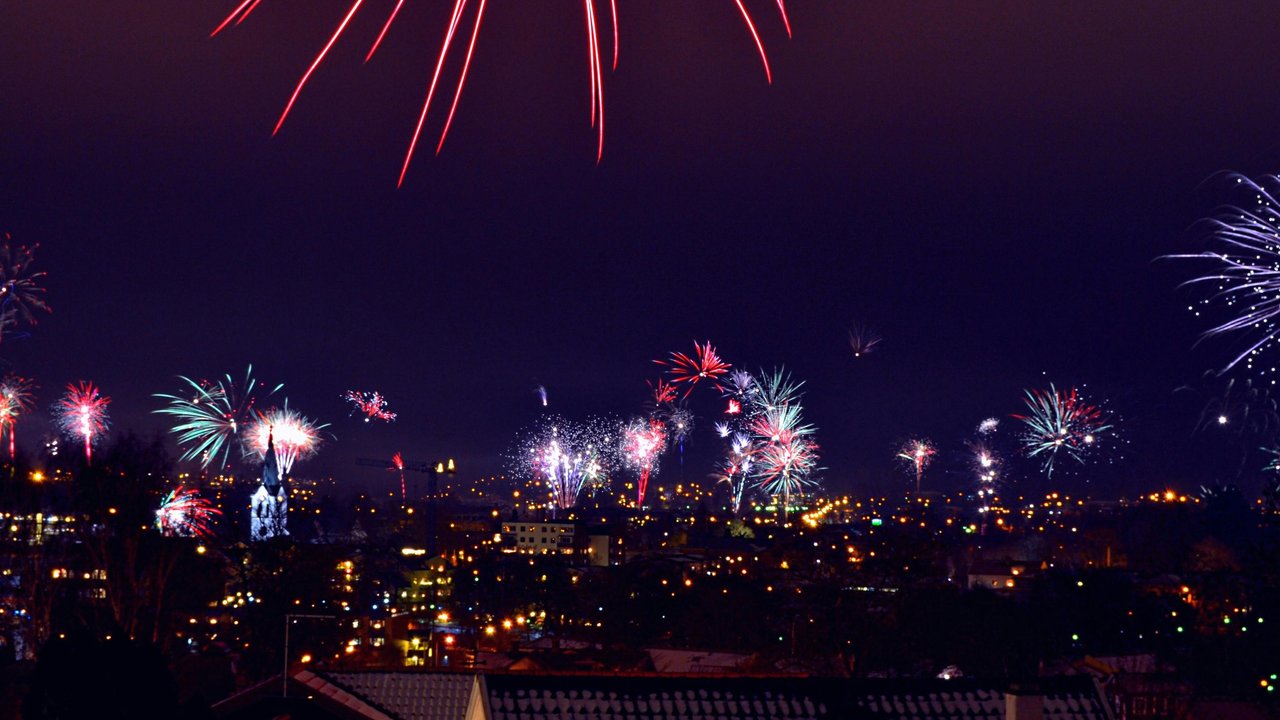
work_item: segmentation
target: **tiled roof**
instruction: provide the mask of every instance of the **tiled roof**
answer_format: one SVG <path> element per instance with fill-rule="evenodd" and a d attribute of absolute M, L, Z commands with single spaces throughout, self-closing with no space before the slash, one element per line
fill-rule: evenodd
<path fill-rule="evenodd" d="M 493 675 L 485 677 L 491 720 L 725 720 L 817 720 L 830 717 L 826 701 L 818 694 L 803 689 L 788 679 L 772 679 L 762 682 L 747 678 L 709 678 L 566 676 L 539 676 Z"/>
<path fill-rule="evenodd" d="M 1007 683 L 965 679 L 919 681 L 867 680 L 850 682 L 850 702 L 867 717 L 909 720 L 1001 720 L 1005 717 Z M 1078 676 L 1041 679 L 1034 684 L 1034 689 L 1024 688 L 1023 692 L 1040 694 L 1043 698 L 1043 719 L 1048 720 L 1110 720 L 1111 715 L 1104 699 L 1091 678 Z"/>
<path fill-rule="evenodd" d="M 391 720 L 388 716 L 377 708 L 370 705 L 362 698 L 330 682 L 325 678 L 309 671 L 304 670 L 293 675 L 292 679 L 303 686 L 308 690 L 351 711 L 360 717 L 372 720 Z"/>
<path fill-rule="evenodd" d="M 334 684 L 342 687 L 366 700 L 397 720 L 464 720 L 476 676 L 469 674 L 401 672 L 328 672 L 323 675 Z"/>
<path fill-rule="evenodd" d="M 1005 720 L 1007 682 L 963 679 L 910 681 L 761 677 L 640 677 L 487 675 L 485 680 L 491 720 L 749 720 L 769 718 L 816 720 L 823 718 L 893 718 L 897 720 Z M 1043 697 L 1043 720 L 1112 720 L 1106 701 L 1090 677 L 1044 678 L 1022 691 Z"/>

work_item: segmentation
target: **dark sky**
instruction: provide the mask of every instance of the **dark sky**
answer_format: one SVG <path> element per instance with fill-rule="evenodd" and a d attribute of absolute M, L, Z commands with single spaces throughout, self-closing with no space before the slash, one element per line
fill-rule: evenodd
<path fill-rule="evenodd" d="M 393 0 L 371 0 L 309 85 L 278 137 L 269 133 L 294 84 L 348 7 L 339 0 L 266 0 L 245 24 L 213 40 L 207 35 L 235 1 L 122 2 L 10 0 L 0 5 L 0 226 L 24 242 L 38 242 L 54 311 L 27 340 L 4 344 L 3 358 L 44 386 L 43 406 L 68 379 L 93 378 L 112 396 L 116 428 L 157 429 L 151 392 L 176 390 L 174 375 L 216 376 L 253 362 L 261 379 L 284 382 L 292 405 L 332 422 L 337 439 L 308 467 L 359 483 L 354 457 L 457 455 L 466 474 L 496 471 L 517 430 L 539 414 L 533 386 L 547 384 L 553 409 L 571 416 L 638 411 L 657 356 L 711 338 L 729 362 L 753 368 L 783 364 L 806 382 L 808 418 L 818 426 L 830 485 L 874 490 L 906 482 L 890 462 L 897 444 L 914 433 L 932 436 L 952 461 L 980 418 L 1017 412 L 1025 386 L 1084 384 L 1125 418 L 1124 462 L 1080 475 L 1096 494 L 1205 482 L 1222 470 L 1189 435 L 1199 406 L 1172 393 L 1228 356 L 1221 344 L 1191 350 L 1198 328 L 1175 284 L 1190 270 L 1152 258 L 1196 245 L 1187 228 L 1223 197 L 1206 179 L 1224 168 L 1255 175 L 1276 170 L 1280 67 L 1274 2 L 930 2 L 789 2 L 795 37 L 788 42 L 770 1 L 750 2 L 770 51 L 775 83 L 766 86 L 757 56 L 731 2 L 621 1 L 621 64 L 606 77 L 607 136 L 603 163 L 594 164 L 581 8 L 576 2 L 490 2 L 466 90 L 442 156 L 430 155 L 443 115 L 432 115 L 427 144 L 400 190 L 394 183 L 446 21 L 449 3 L 410 2 L 372 63 L 360 63 Z M 338 394 L 349 388 L 380 389 L 402 418 L 387 428 L 350 421 Z M 883 351 L 855 362 L 846 351 L 845 326 L 870 321 L 886 336 Z M 34 417 L 18 434 L 32 445 L 43 431 Z M 694 447 L 715 448 L 706 418 Z M 695 406 L 707 416 L 715 404 L 704 394 Z"/>

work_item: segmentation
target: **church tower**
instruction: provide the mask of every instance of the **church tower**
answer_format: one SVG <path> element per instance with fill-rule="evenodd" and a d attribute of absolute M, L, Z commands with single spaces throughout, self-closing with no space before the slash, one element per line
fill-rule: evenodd
<path fill-rule="evenodd" d="M 264 540 L 281 536 L 287 536 L 287 496 L 280 476 L 278 462 L 274 447 L 273 433 L 269 431 L 268 446 L 264 455 L 261 477 L 261 483 L 251 499 L 251 540 Z"/>

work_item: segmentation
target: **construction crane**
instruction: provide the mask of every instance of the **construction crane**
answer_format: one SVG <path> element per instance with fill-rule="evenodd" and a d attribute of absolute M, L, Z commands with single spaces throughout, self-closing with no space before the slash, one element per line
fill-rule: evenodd
<path fill-rule="evenodd" d="M 427 516 L 428 540 L 428 557 L 435 557 L 437 549 L 437 502 L 439 490 L 438 483 L 440 474 L 455 474 L 456 466 L 452 458 L 430 462 L 405 461 L 400 453 L 396 453 L 391 460 L 384 460 L 368 458 L 357 458 L 357 465 L 364 467 L 375 467 L 400 472 L 402 501 L 407 503 L 405 480 L 405 473 L 427 474 L 428 483 Z M 414 481 L 414 493 L 415 500 L 420 497 L 416 475 Z"/>

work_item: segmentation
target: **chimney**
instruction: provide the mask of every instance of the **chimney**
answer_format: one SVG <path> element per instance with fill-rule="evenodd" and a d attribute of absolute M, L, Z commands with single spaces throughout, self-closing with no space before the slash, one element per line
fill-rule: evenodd
<path fill-rule="evenodd" d="M 1039 687 L 1034 684 L 1011 684 L 1005 695 L 1005 720 L 1044 720 L 1044 697 Z"/>

